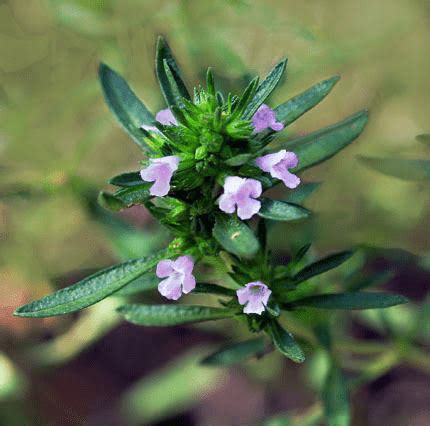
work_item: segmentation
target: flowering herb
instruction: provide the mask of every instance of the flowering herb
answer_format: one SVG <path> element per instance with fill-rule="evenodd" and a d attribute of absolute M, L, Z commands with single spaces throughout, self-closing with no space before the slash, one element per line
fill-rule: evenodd
<path fill-rule="evenodd" d="M 207 73 L 206 87 L 195 87 L 191 95 L 182 79 L 179 68 L 166 42 L 161 37 L 157 43 L 156 73 L 167 107 L 154 116 L 118 74 L 106 65 L 100 65 L 100 80 L 107 104 L 120 124 L 142 150 L 142 168 L 116 176 L 108 181 L 119 188 L 113 193 L 102 192 L 98 199 L 104 207 L 116 211 L 135 205 L 144 206 L 162 224 L 170 230 L 173 240 L 164 250 L 151 256 L 127 261 L 103 270 L 72 286 L 18 308 L 14 314 L 24 317 L 45 317 L 76 312 L 120 291 L 145 274 L 155 274 L 159 278 L 158 291 L 166 299 L 192 301 L 192 294 L 203 293 L 218 296 L 219 307 L 172 303 L 156 305 L 126 304 L 118 310 L 126 320 L 139 325 L 164 326 L 228 318 L 246 322 L 251 334 L 261 334 L 265 339 L 235 345 L 234 353 L 250 356 L 275 348 L 295 362 L 304 362 L 305 354 L 289 331 L 283 313 L 304 309 L 360 309 L 383 308 L 407 302 L 402 296 L 377 292 L 354 291 L 335 293 L 319 287 L 318 294 L 297 291 L 301 283 L 340 265 L 349 259 L 351 252 L 343 252 L 303 265 L 309 245 L 300 250 L 288 263 L 279 265 L 272 259 L 266 243 L 268 222 L 306 220 L 312 212 L 296 203 L 267 198 L 264 192 L 282 182 L 295 200 L 304 200 L 308 190 L 297 174 L 332 157 L 358 137 L 368 121 L 367 111 L 361 111 L 333 125 L 296 138 L 288 138 L 288 126 L 306 112 L 315 106 L 328 94 L 339 79 L 335 77 L 323 81 L 275 108 L 270 107 L 265 103 L 280 81 L 288 60 L 281 60 L 261 82 L 255 77 L 240 95 L 217 91 L 211 69 Z M 225 272 L 225 279 L 218 283 L 209 283 L 200 276 L 198 265 L 216 265 Z M 283 136 L 274 149 L 272 142 L 277 135 Z M 209 360 L 224 359 L 220 351 Z"/>

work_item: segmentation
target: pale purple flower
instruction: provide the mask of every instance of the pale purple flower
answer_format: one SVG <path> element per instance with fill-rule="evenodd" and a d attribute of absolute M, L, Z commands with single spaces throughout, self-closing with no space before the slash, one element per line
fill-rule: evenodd
<path fill-rule="evenodd" d="M 284 150 L 280 150 L 279 152 L 256 158 L 256 165 L 262 170 L 269 173 L 273 177 L 282 180 L 287 187 L 292 189 L 297 187 L 301 182 L 300 178 L 288 171 L 288 169 L 297 167 L 299 160 L 295 153 Z"/>
<path fill-rule="evenodd" d="M 155 117 L 156 121 L 166 126 L 173 125 L 177 126 L 178 124 L 176 119 L 170 109 L 163 109 L 158 112 Z M 144 130 L 156 132 L 160 133 L 156 126 L 146 125 L 144 124 L 141 126 Z"/>
<path fill-rule="evenodd" d="M 255 113 L 252 118 L 252 122 L 255 132 L 258 133 L 268 128 L 270 128 L 275 131 L 280 131 L 284 129 L 284 123 L 276 121 L 276 115 L 274 111 L 266 104 L 262 104 Z"/>
<path fill-rule="evenodd" d="M 166 156 L 166 157 L 151 159 L 149 166 L 139 172 L 143 181 L 150 182 L 155 182 L 150 189 L 150 194 L 152 195 L 161 197 L 167 195 L 170 189 L 170 181 L 174 172 L 178 169 L 178 165 L 180 161 L 179 157 L 175 156 Z"/>
<path fill-rule="evenodd" d="M 190 292 L 195 288 L 196 284 L 195 278 L 192 274 L 194 263 L 192 256 L 180 256 L 175 261 L 171 260 L 162 260 L 157 264 L 156 273 L 157 277 L 165 279 L 158 284 L 158 292 L 169 300 L 176 300 L 181 297 L 182 293 L 186 294 Z"/>
<path fill-rule="evenodd" d="M 261 184 L 258 180 L 247 178 L 243 178 L 235 176 L 230 176 L 225 179 L 224 186 L 224 192 L 219 199 L 219 208 L 223 211 L 230 214 L 234 213 L 237 207 L 237 214 L 241 220 L 249 219 L 260 210 L 261 206 L 260 201 L 256 200 L 262 193 L 262 188 Z"/>
<path fill-rule="evenodd" d="M 266 308 L 267 303 L 270 296 L 272 292 L 263 282 L 259 281 L 255 281 L 247 284 L 242 288 L 236 291 L 237 296 L 240 304 L 245 306 L 243 310 L 244 314 L 256 314 L 261 315 Z"/>

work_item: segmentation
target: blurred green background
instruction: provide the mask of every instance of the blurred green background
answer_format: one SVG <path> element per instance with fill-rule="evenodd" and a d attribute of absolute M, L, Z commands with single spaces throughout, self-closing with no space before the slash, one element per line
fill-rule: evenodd
<path fill-rule="evenodd" d="M 156 359 L 141 367 L 135 354 L 127 361 L 127 344 L 137 348 L 141 329 L 112 331 L 121 344 L 112 338 L 78 358 L 78 354 L 119 323 L 106 314 L 118 302 L 110 300 L 78 317 L 39 321 L 11 318 L 14 307 L 82 277 L 86 272 L 115 262 L 118 258 L 144 255 L 166 242 L 167 235 L 154 224 L 141 207 L 122 214 L 121 223 L 92 209 L 97 192 L 111 175 L 137 168 L 142 153 L 116 124 L 105 106 L 97 79 L 97 66 L 102 60 L 124 76 L 136 92 L 154 112 L 164 107 L 153 71 L 155 40 L 160 33 L 167 38 L 181 65 L 189 86 L 202 82 L 206 66 L 212 66 L 220 86 L 239 92 L 253 74 L 264 75 L 281 56 L 288 55 L 287 77 L 270 102 L 274 106 L 324 78 L 339 74 L 343 77 L 328 98 L 287 130 L 287 135 L 296 135 L 331 124 L 364 107 L 370 110 L 370 123 L 362 136 L 333 160 L 304 174 L 304 180 L 324 183 L 307 205 L 318 214 L 306 230 L 284 227 L 272 244 L 281 253 L 287 249 L 289 237 L 315 238 L 314 249 L 321 254 L 361 244 L 402 249 L 420 257 L 428 254 L 430 195 L 427 182 L 407 182 L 379 174 L 362 165 L 356 155 L 430 159 L 430 147 L 415 141 L 415 135 L 430 132 L 430 61 L 428 53 L 430 38 L 430 4 L 422 0 L 340 0 L 300 2 L 289 0 L 252 1 L 202 0 L 99 0 L 4 0 L 0 2 L 0 233 L 0 424 L 124 424 L 125 419 L 110 411 L 120 395 L 130 422 L 153 422 L 190 409 L 202 394 L 206 402 L 197 404 L 191 417 L 177 418 L 165 424 L 253 424 L 283 408 L 304 408 L 312 398 L 312 387 L 292 391 L 287 388 L 302 374 L 298 368 L 288 371 L 278 357 L 252 364 L 246 374 L 211 371 L 195 365 L 197 354 L 225 333 L 224 324 L 181 331 L 148 332 L 142 338 Z M 250 410 L 240 409 L 242 423 L 227 416 L 237 408 L 219 390 L 212 399 L 205 393 L 227 387 L 241 393 Z M 272 378 L 281 370 L 291 375 L 284 385 L 286 405 L 276 400 L 267 406 L 264 395 L 279 384 Z M 179 391 L 187 377 L 195 377 L 194 387 Z M 64 383 L 70 383 L 70 390 L 59 396 Z M 153 347 L 161 343 L 160 356 Z M 198 349 L 184 351 L 198 342 Z M 165 398 L 166 388 L 173 398 Z"/>

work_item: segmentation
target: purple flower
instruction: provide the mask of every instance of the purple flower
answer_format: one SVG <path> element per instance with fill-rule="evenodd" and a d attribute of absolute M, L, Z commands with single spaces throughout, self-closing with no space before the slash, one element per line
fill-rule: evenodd
<path fill-rule="evenodd" d="M 237 206 L 237 214 L 242 220 L 249 219 L 260 210 L 261 205 L 260 201 L 256 200 L 262 193 L 262 188 L 261 184 L 258 180 L 238 177 L 236 176 L 230 176 L 225 179 L 224 186 L 224 192 L 219 199 L 219 208 L 223 211 L 230 214 L 234 213 Z"/>
<path fill-rule="evenodd" d="M 157 121 L 162 124 L 167 126 L 169 125 L 173 125 L 177 126 L 178 124 L 176 119 L 170 109 L 163 109 L 158 112 L 155 117 L 156 121 Z M 156 126 L 146 125 L 144 124 L 141 126 L 144 130 L 156 132 L 160 133 Z"/>
<path fill-rule="evenodd" d="M 301 182 L 300 178 L 288 171 L 289 168 L 295 168 L 298 164 L 299 160 L 295 153 L 282 150 L 276 153 L 263 156 L 256 159 L 256 165 L 262 170 L 269 173 L 273 177 L 282 180 L 287 187 L 292 189 L 297 187 Z"/>
<path fill-rule="evenodd" d="M 196 284 L 195 278 L 192 274 L 194 263 L 193 258 L 189 256 L 180 256 L 175 261 L 169 260 L 162 260 L 157 264 L 156 273 L 157 277 L 165 279 L 159 283 L 158 290 L 163 296 L 171 300 L 175 300 L 179 299 L 182 293 L 186 294 L 190 292 L 195 288 Z"/>
<path fill-rule="evenodd" d="M 280 122 L 276 121 L 276 116 L 274 111 L 266 104 L 262 104 L 255 113 L 252 118 L 252 122 L 255 132 L 258 133 L 262 131 L 267 128 L 270 128 L 275 131 L 280 131 L 284 129 L 284 124 Z"/>
<path fill-rule="evenodd" d="M 244 314 L 250 314 L 254 313 L 260 315 L 266 308 L 267 303 L 270 296 L 272 292 L 264 283 L 260 281 L 255 281 L 247 284 L 242 288 L 236 291 L 237 296 L 240 304 L 245 306 L 243 310 Z"/>
<path fill-rule="evenodd" d="M 139 172 L 143 181 L 150 182 L 155 182 L 150 189 L 150 194 L 152 195 L 161 197 L 167 195 L 170 189 L 170 181 L 174 172 L 178 169 L 178 165 L 180 161 L 179 157 L 175 156 L 168 156 L 160 158 L 152 159 L 151 158 L 149 166 Z"/>

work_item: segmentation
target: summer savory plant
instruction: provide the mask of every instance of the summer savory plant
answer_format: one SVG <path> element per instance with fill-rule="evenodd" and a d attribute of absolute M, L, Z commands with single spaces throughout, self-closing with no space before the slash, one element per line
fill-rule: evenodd
<path fill-rule="evenodd" d="M 168 326 L 227 318 L 245 322 L 254 338 L 224 348 L 203 360 L 207 364 L 227 364 L 265 353 L 272 346 L 294 362 L 304 362 L 305 354 L 291 333 L 280 323 L 284 311 L 294 312 L 304 307 L 316 309 L 357 309 L 384 308 L 403 303 L 407 300 L 399 295 L 356 290 L 340 293 L 328 293 L 322 288 L 315 294 L 298 297 L 295 291 L 304 281 L 341 265 L 353 252 L 341 252 L 302 266 L 309 244 L 292 256 L 288 264 L 276 264 L 266 245 L 267 227 L 275 221 L 289 222 L 308 219 L 312 212 L 297 203 L 267 198 L 265 192 L 278 184 L 300 194 L 296 199 L 304 199 L 310 188 L 299 177 L 301 172 L 330 158 L 358 137 L 368 121 L 367 111 L 361 111 L 329 127 L 286 141 L 275 142 L 275 138 L 297 119 L 320 102 L 339 80 L 337 76 L 323 81 L 275 108 L 265 103 L 280 81 L 288 60 L 282 59 L 261 82 L 255 77 L 240 95 L 224 94 L 217 90 L 212 71 L 208 69 L 205 87 L 198 86 L 190 93 L 181 77 L 179 68 L 166 42 L 161 37 L 157 44 L 155 70 L 167 106 L 154 116 L 118 74 L 106 65 L 101 64 L 99 74 L 106 102 L 117 120 L 142 150 L 141 170 L 112 177 L 109 183 L 119 188 L 114 193 L 100 192 L 99 203 L 107 209 L 117 211 L 141 204 L 163 225 L 169 229 L 173 237 L 168 247 L 152 256 L 130 260 L 100 271 L 76 284 L 16 309 L 16 316 L 37 318 L 68 314 L 88 307 L 113 294 L 129 294 L 154 288 L 154 274 L 158 277 L 155 285 L 161 295 L 170 301 L 187 300 L 187 304 L 171 302 L 156 305 L 126 304 L 118 309 L 119 314 L 132 323 L 145 326 Z M 333 365 L 327 379 L 325 405 L 329 412 L 340 401 L 336 396 L 343 383 L 334 357 Z M 223 285 L 197 281 L 195 270 L 199 263 L 217 265 L 226 273 Z M 219 307 L 189 304 L 192 293 L 206 293 L 218 296 Z M 329 339 L 321 339 L 329 351 Z"/>

